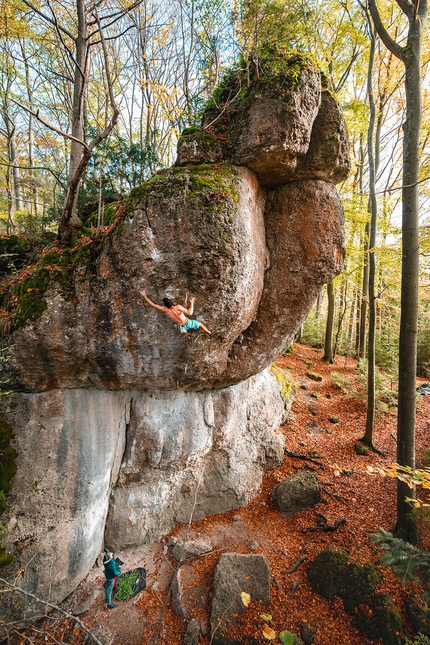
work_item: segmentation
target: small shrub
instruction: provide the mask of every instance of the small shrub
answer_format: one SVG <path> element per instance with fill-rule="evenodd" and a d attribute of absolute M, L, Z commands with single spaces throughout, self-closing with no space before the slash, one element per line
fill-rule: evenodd
<path fill-rule="evenodd" d="M 406 638 L 404 645 L 430 645 L 430 638 L 420 633 L 412 640 L 408 639 L 410 638 Z"/>
<path fill-rule="evenodd" d="M 320 374 L 308 371 L 307 374 L 306 374 L 309 379 L 319 382 L 323 380 L 323 378 Z"/>
<path fill-rule="evenodd" d="M 350 378 L 345 376 L 338 372 L 331 372 L 331 376 L 333 384 L 345 394 L 351 396 L 353 392 L 357 393 L 354 386 L 353 380 Z"/>
<path fill-rule="evenodd" d="M 328 420 L 333 424 L 338 424 L 339 422 L 339 418 L 337 417 L 331 416 L 333 417 L 329 417 Z"/>

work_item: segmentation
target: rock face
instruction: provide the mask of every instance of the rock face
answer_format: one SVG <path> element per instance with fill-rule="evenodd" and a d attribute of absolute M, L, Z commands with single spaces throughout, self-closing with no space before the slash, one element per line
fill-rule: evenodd
<path fill-rule="evenodd" d="M 14 430 L 14 441 L 18 455 L 16 460 L 17 470 L 8 498 L 9 513 L 1 517 L 7 528 L 4 547 L 15 556 L 14 562 L 2 570 L 6 576 L 24 566 L 25 571 L 20 580 L 21 586 L 42 598 L 57 601 L 71 593 L 93 565 L 103 546 L 105 525 L 111 490 L 117 479 L 125 444 L 125 431 L 130 412 L 130 396 L 123 392 L 89 390 L 56 390 L 39 394 L 14 394 L 14 409 L 8 411 L 8 418 Z M 28 606 L 24 597 L 2 594 L 0 613 L 1 617 L 17 615 L 17 605 Z M 36 613 L 40 611 L 40 604 L 31 609 Z"/>
<path fill-rule="evenodd" d="M 119 208 L 109 205 L 110 220 L 100 239 L 80 238 L 72 249 L 50 247 L 35 266 L 6 285 L 0 297 L 0 329 L 8 334 L 2 343 L 9 360 L 1 362 L 0 380 L 15 390 L 13 405 L 2 399 L 3 422 L 7 424 L 8 458 L 17 462 L 9 465 L 7 511 L 1 518 L 8 528 L 4 572 L 13 578 L 21 565 L 26 569 L 21 583 L 27 590 L 57 602 L 69 594 L 91 566 L 103 544 L 115 549 L 157 539 L 177 524 L 245 505 L 256 491 L 266 468 L 277 466 L 283 456 L 283 437 L 276 432 L 284 416 L 283 386 L 265 369 L 288 347 L 322 287 L 341 270 L 344 256 L 343 210 L 334 185 L 348 174 L 347 141 L 343 119 L 334 98 L 321 88 L 319 72 L 302 56 L 275 55 L 244 79 L 243 70 L 231 73 L 215 103 L 205 111 L 202 128 L 189 128 L 179 140 L 177 166 L 160 172 L 135 190 Z M 141 295 L 144 289 L 157 304 L 166 296 L 180 303 L 187 292 L 196 298 L 195 316 L 214 333 L 179 334 L 164 313 L 149 306 Z M 22 619 L 24 600 L 10 606 L 3 593 L 0 610 L 12 620 Z M 38 611 L 26 605 L 26 616 Z"/>
<path fill-rule="evenodd" d="M 259 485 L 268 463 L 273 467 L 283 461 L 283 435 L 277 433 L 284 412 L 277 382 L 269 373 L 265 372 L 233 387 L 204 393 L 189 394 L 179 391 L 171 394 L 161 393 L 152 396 L 137 394 L 133 401 L 132 415 L 127 431 L 127 444 L 118 481 L 112 495 L 105 537 L 107 544 L 114 550 L 157 539 L 167 532 L 177 523 L 189 522 L 191 516 L 196 519 L 246 505 Z"/>
<path fill-rule="evenodd" d="M 158 539 L 176 524 L 245 505 L 259 486 L 267 464 L 272 467 L 283 461 L 283 435 L 277 431 L 285 416 L 284 404 L 279 394 L 280 385 L 268 370 L 231 388 L 203 393 L 176 392 L 155 394 L 133 391 L 110 392 L 92 389 L 55 390 L 36 394 L 15 393 L 12 408 L 4 406 L 3 412 L 14 429 L 17 471 L 8 499 L 10 511 L 1 517 L 8 530 L 3 546 L 16 558 L 2 573 L 12 575 L 22 566 L 26 569 L 19 584 L 40 597 L 58 601 L 69 595 L 94 564 L 104 544 L 114 550 Z M 4 593 L 0 599 L 0 616 L 15 616 L 16 604 L 8 606 L 11 597 Z M 31 609 L 37 614 L 41 606 Z"/>

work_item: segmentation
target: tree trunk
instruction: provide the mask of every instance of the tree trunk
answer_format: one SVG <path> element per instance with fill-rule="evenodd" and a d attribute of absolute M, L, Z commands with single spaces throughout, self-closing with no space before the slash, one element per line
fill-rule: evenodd
<path fill-rule="evenodd" d="M 320 318 L 321 307 L 323 300 L 323 290 L 322 288 L 318 295 L 316 301 L 315 315 L 315 319 L 318 323 Z"/>
<path fill-rule="evenodd" d="M 376 39 L 369 16 L 369 27 L 371 43 L 369 59 L 367 83 L 370 114 L 368 129 L 368 152 L 369 174 L 369 209 L 371 217 L 370 224 L 369 249 L 369 284 L 368 288 L 369 308 L 369 324 L 367 352 L 368 363 L 367 386 L 367 408 L 366 429 L 361 441 L 373 448 L 373 432 L 376 400 L 375 399 L 375 373 L 376 369 L 375 360 L 376 303 L 375 288 L 376 262 L 375 254 L 377 219 L 376 178 L 376 170 L 374 150 L 374 135 L 376 115 L 372 78 Z"/>
<path fill-rule="evenodd" d="M 366 326 L 369 289 L 369 246 L 370 226 L 370 222 L 367 222 L 365 229 L 363 250 L 364 249 L 363 279 L 362 284 L 362 291 L 360 311 L 359 343 L 358 346 L 358 359 L 364 359 L 366 351 Z"/>
<path fill-rule="evenodd" d="M 421 77 L 421 39 L 412 26 L 408 39 L 408 46 L 405 50 L 406 119 L 404 125 L 403 163 L 402 226 L 402 265 L 401 308 L 399 350 L 399 379 L 397 441 L 397 462 L 415 469 L 416 376 L 418 315 L 419 239 L 418 198 L 419 152 L 419 136 L 422 114 Z M 417 542 L 417 529 L 410 505 L 404 501 L 406 496 L 413 497 L 413 492 L 400 479 L 397 483 L 397 520 L 396 531 L 399 536 L 412 543 Z"/>
<path fill-rule="evenodd" d="M 77 0 L 78 31 L 75 41 L 75 57 L 72 116 L 72 125 L 71 132 L 72 136 L 80 141 L 84 141 L 84 109 L 86 88 L 88 77 L 88 64 L 87 30 L 84 0 Z M 76 182 L 76 174 L 85 151 L 82 145 L 77 141 L 71 140 L 69 172 L 63 213 L 59 223 L 59 239 L 62 245 L 69 245 L 75 232 L 80 229 L 82 224 L 76 212 L 77 200 L 82 173 Z"/>
<path fill-rule="evenodd" d="M 420 152 L 419 139 L 422 116 L 421 64 L 422 35 L 428 12 L 428 0 L 416 0 L 412 3 L 406 0 L 396 1 L 409 20 L 409 27 L 406 47 L 402 47 L 389 35 L 382 22 L 376 4 L 376 0 L 369 0 L 369 8 L 377 31 L 387 48 L 405 64 L 406 119 L 403 125 L 404 132 L 403 147 L 402 229 L 402 264 L 401 309 L 399 348 L 399 381 L 397 435 L 397 460 L 399 464 L 415 469 L 416 373 L 418 312 L 419 244 L 418 194 L 419 160 Z M 413 498 L 415 494 L 405 483 L 397 480 L 397 515 L 396 532 L 398 536 L 412 543 L 417 541 L 417 525 L 410 506 L 405 500 L 406 496 Z"/>
<path fill-rule="evenodd" d="M 334 290 L 333 283 L 331 282 L 327 284 L 328 306 L 326 329 L 324 350 L 324 354 L 323 359 L 327 362 L 332 364 L 334 362 L 333 351 L 333 334 L 334 312 L 334 305 L 335 301 L 334 296 Z"/>
<path fill-rule="evenodd" d="M 33 169 L 34 163 L 34 119 L 33 114 L 29 113 L 28 145 L 29 164 L 30 168 L 29 172 L 32 194 L 33 192 L 33 199 L 34 215 L 38 217 L 38 200 L 39 202 L 38 189 Z M 33 92 L 31 85 L 30 70 L 25 49 L 25 40 L 21 39 L 20 45 L 24 63 L 27 94 L 30 109 L 34 110 Z"/>

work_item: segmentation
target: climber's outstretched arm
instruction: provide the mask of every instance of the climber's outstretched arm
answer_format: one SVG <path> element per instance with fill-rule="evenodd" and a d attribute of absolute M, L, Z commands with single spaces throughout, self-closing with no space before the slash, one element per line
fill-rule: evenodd
<path fill-rule="evenodd" d="M 192 316 L 193 315 L 194 307 L 194 298 L 191 298 L 189 308 L 187 309 L 184 307 L 180 306 L 184 314 L 188 316 Z"/>
<path fill-rule="evenodd" d="M 166 307 L 162 306 L 156 304 L 152 302 L 145 292 L 142 292 L 142 294 L 146 301 L 153 307 L 159 310 L 164 312 L 165 308 Z"/>

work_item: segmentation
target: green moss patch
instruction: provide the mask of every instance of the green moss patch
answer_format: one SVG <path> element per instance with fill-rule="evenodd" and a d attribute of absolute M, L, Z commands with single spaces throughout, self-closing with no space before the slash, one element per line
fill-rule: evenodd
<path fill-rule="evenodd" d="M 368 601 L 368 606 L 363 608 L 356 616 L 354 622 L 357 627 L 366 634 L 373 642 L 381 637 L 383 645 L 402 645 L 403 641 L 402 635 L 403 629 L 403 623 L 399 612 L 390 596 L 386 594 L 377 594 Z"/>
<path fill-rule="evenodd" d="M 314 372 L 308 371 L 306 374 L 307 377 L 312 380 L 318 382 L 322 381 L 323 379 L 322 375 L 319 374 Z"/>
<path fill-rule="evenodd" d="M 47 244 L 51 242 L 50 234 L 46 234 L 44 238 L 29 238 L 24 236 L 12 234 L 13 235 L 0 234 L 0 276 L 7 275 L 22 269 L 36 261 L 42 250 Z"/>
<path fill-rule="evenodd" d="M 118 210 L 121 206 L 125 204 L 125 199 L 121 200 L 117 200 L 105 205 L 103 212 L 102 227 L 110 225 L 115 219 Z M 89 234 L 92 231 L 88 230 L 94 228 L 92 227 L 97 227 L 98 219 L 98 210 L 92 212 L 90 216 L 85 220 L 84 232 Z"/>
<path fill-rule="evenodd" d="M 12 563 L 15 559 L 13 555 L 4 551 L 0 553 L 0 568 L 7 566 Z"/>
<path fill-rule="evenodd" d="M 288 402 L 295 393 L 296 391 L 296 386 L 294 381 L 289 371 L 278 366 L 274 363 L 272 363 L 270 370 L 280 384 L 281 394 L 286 401 Z"/>
<path fill-rule="evenodd" d="M 340 595 L 343 600 L 346 611 L 352 613 L 360 605 L 368 601 L 369 597 L 373 593 L 383 577 L 381 572 L 372 564 L 363 565 L 359 562 L 352 563 L 347 567 L 344 580 L 344 587 L 340 590 Z"/>
<path fill-rule="evenodd" d="M 207 206 L 214 205 L 229 198 L 236 202 L 239 198 L 232 182 L 236 177 L 236 170 L 228 164 L 200 164 L 195 166 L 185 167 L 179 167 L 160 171 L 140 186 L 132 189 L 127 201 L 127 209 L 132 210 L 138 203 L 149 197 L 171 197 L 175 199 L 182 196 L 185 201 L 195 198 L 205 202 Z"/>
<path fill-rule="evenodd" d="M 221 150 L 219 141 L 211 132 L 198 128 L 187 128 L 182 133 L 178 141 L 178 151 L 180 151 L 183 145 L 191 145 L 194 141 L 199 150 L 199 154 L 202 160 L 213 160 L 221 158 Z"/>
<path fill-rule="evenodd" d="M 10 333 L 28 322 L 38 319 L 48 306 L 43 296 L 49 285 L 53 283 L 60 285 L 64 296 L 68 299 L 74 299 L 74 290 L 72 276 L 76 266 L 84 264 L 90 268 L 92 260 L 91 240 L 84 238 L 72 249 L 66 249 L 52 248 L 43 254 L 42 258 L 35 264 L 26 268 L 15 277 L 0 288 L 0 333 Z"/>

